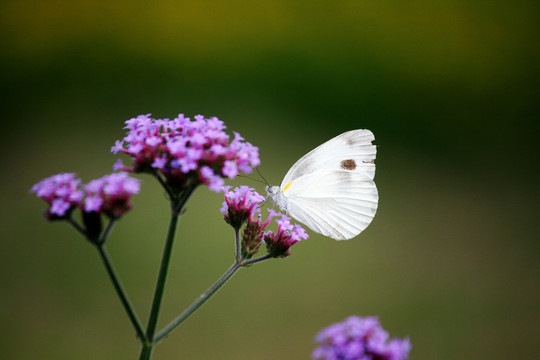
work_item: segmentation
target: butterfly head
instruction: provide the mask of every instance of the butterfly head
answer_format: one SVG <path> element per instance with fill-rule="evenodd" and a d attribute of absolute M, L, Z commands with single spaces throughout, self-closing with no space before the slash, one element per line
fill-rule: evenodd
<path fill-rule="evenodd" d="M 271 186 L 269 185 L 265 187 L 265 189 L 269 197 L 270 195 L 271 199 L 273 197 L 278 193 L 280 192 L 280 187 L 278 186 Z"/>
<path fill-rule="evenodd" d="M 282 210 L 286 211 L 287 199 L 279 186 L 266 186 L 266 190 L 268 195 L 268 198 Z"/>

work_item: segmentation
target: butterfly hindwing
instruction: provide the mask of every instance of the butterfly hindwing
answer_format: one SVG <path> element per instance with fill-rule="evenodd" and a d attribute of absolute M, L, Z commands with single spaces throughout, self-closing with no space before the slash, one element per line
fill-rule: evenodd
<path fill-rule="evenodd" d="M 315 171 L 295 179 L 283 193 L 287 198 L 287 211 L 292 217 L 305 224 L 315 231 L 338 240 L 349 239 L 357 235 L 369 225 L 376 213 L 378 202 L 378 193 L 374 181 L 367 173 L 345 170 L 323 170 Z"/>

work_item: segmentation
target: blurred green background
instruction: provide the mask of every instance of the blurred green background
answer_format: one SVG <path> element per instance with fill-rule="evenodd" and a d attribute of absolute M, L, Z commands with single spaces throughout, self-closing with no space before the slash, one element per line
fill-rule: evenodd
<path fill-rule="evenodd" d="M 374 132 L 378 149 L 376 180 L 380 191 L 380 208 L 371 226 L 356 239 L 342 243 L 310 233 L 312 238 L 293 247 L 291 257 L 243 269 L 207 304 L 157 348 L 154 359 L 309 359 L 316 331 L 350 315 L 377 315 L 391 335 L 412 338 L 412 359 L 536 359 L 540 350 L 539 332 L 540 306 L 537 160 L 540 80 L 540 6 L 534 1 L 240 1 L 39 1 L 5 0 L 0 3 L 2 115 L 1 155 L 3 163 L 0 258 L 0 352 L 3 359 L 137 359 L 139 348 L 133 332 L 94 249 L 66 224 L 44 222 L 39 213 L 45 205 L 27 191 L 38 180 L 59 172 L 77 172 L 86 182 L 110 172 L 116 158 L 108 149 L 124 135 L 123 121 L 140 114 L 174 118 L 177 114 L 217 116 L 260 148 L 263 175 L 277 185 L 294 160 L 331 137 L 349 129 L 366 128 Z M 206 289 L 233 261 L 233 234 L 217 213 L 223 198 L 202 188 L 196 192 L 181 223 L 161 318 L 163 326 Z M 146 320 L 169 216 L 164 194 L 151 179 L 143 176 L 143 192 L 135 198 L 136 208 L 116 227 L 108 247 L 141 318 Z M 245 179 L 234 184 L 248 183 L 264 193 L 261 185 Z"/>

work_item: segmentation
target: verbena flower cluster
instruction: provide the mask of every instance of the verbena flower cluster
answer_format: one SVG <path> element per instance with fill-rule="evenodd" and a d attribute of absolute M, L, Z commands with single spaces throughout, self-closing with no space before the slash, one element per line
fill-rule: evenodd
<path fill-rule="evenodd" d="M 237 229 L 241 227 L 243 223 L 249 220 L 253 221 L 253 217 L 256 213 L 260 213 L 261 210 L 258 205 L 264 201 L 266 198 L 259 194 L 253 189 L 247 186 L 243 186 L 235 188 L 230 192 L 231 187 L 228 186 L 223 188 L 225 195 L 225 201 L 221 204 L 223 205 L 220 211 L 224 216 L 225 221 L 233 227 Z"/>
<path fill-rule="evenodd" d="M 133 207 L 130 201 L 131 196 L 139 192 L 140 188 L 140 184 L 139 180 L 128 176 L 127 173 L 120 172 L 106 175 L 101 178 L 90 181 L 85 187 L 86 199 L 85 197 L 84 210 L 88 212 L 104 213 L 111 218 L 118 218 Z"/>
<path fill-rule="evenodd" d="M 389 335 L 381 326 L 376 317 L 367 317 L 363 318 L 356 316 L 351 316 L 342 322 L 334 324 L 324 329 L 317 334 L 316 341 L 321 345 L 313 351 L 312 358 L 322 360 L 407 360 L 411 347 L 409 339 L 393 339 L 389 340 Z"/>
<path fill-rule="evenodd" d="M 34 193 L 40 198 L 50 205 L 45 215 L 48 219 L 61 218 L 68 214 L 71 210 L 79 205 L 85 193 L 79 188 L 82 180 L 75 178 L 75 174 L 71 173 L 61 173 L 44 179 L 34 185 L 33 186 L 30 191 Z"/>
<path fill-rule="evenodd" d="M 113 153 L 121 152 L 131 156 L 133 160 L 130 166 L 123 165 L 120 161 L 116 163 L 114 169 L 135 172 L 160 173 L 171 188 L 180 191 L 197 185 L 201 183 L 206 185 L 215 192 L 221 192 L 224 182 L 223 177 L 233 179 L 240 172 L 250 173 L 260 162 L 257 148 L 244 140 L 238 133 L 234 132 L 234 139 L 230 141 L 229 136 L 223 131 L 226 127 L 222 121 L 215 117 L 207 119 L 201 115 L 195 116 L 193 121 L 181 114 L 173 120 L 165 119 L 152 119 L 148 113 L 126 121 L 126 128 L 128 132 L 124 139 L 117 141 L 111 149 Z"/>
<path fill-rule="evenodd" d="M 309 237 L 306 231 L 299 224 L 292 225 L 290 222 L 291 218 L 283 214 L 270 209 L 269 210 L 270 214 L 269 218 L 276 217 L 275 221 L 278 225 L 278 232 L 266 231 L 263 236 L 263 240 L 266 245 L 268 253 L 273 257 L 285 257 L 290 255 L 289 248 L 300 240 L 305 239 Z M 276 218 L 280 217 L 280 219 Z"/>
<path fill-rule="evenodd" d="M 239 231 L 242 225 L 245 225 L 242 235 L 242 257 L 249 260 L 259 249 L 263 242 L 266 246 L 269 257 L 286 257 L 290 255 L 289 248 L 299 241 L 308 238 L 306 231 L 299 225 L 291 225 L 289 217 L 284 214 L 269 209 L 270 214 L 264 222 L 261 217 L 259 205 L 266 199 L 253 189 L 247 186 L 241 186 L 230 191 L 230 187 L 225 187 L 225 199 L 223 206 L 220 210 L 224 217 L 225 221 Z M 270 223 L 273 218 L 278 225 L 278 231 L 264 230 Z"/>
<path fill-rule="evenodd" d="M 83 186 L 81 179 L 75 177 L 75 173 L 62 173 L 43 179 L 32 187 L 30 191 L 50 205 L 45 213 L 45 217 L 50 220 L 61 219 L 68 217 L 73 209 L 78 208 L 85 213 L 89 213 L 94 212 L 100 214 L 102 213 L 111 218 L 119 218 L 132 207 L 130 200 L 132 195 L 138 193 L 140 188 L 139 180 L 130 177 L 125 173 L 114 173 L 92 181 Z"/>

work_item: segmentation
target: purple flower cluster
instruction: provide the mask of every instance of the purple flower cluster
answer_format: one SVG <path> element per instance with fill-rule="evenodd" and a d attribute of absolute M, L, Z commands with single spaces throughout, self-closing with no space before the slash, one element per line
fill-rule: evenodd
<path fill-rule="evenodd" d="M 226 222 L 236 229 L 239 229 L 245 222 L 250 220 L 253 221 L 253 215 L 261 211 L 258 205 L 266 199 L 262 195 L 258 194 L 255 190 L 247 186 L 242 186 L 231 191 L 230 190 L 230 185 L 223 188 L 225 195 L 225 201 L 221 204 L 223 205 L 220 211 L 223 215 Z"/>
<path fill-rule="evenodd" d="M 95 212 L 98 213 L 103 213 L 112 218 L 118 218 L 132 207 L 130 200 L 131 196 L 139 192 L 140 185 L 138 180 L 130 177 L 125 173 L 114 173 L 92 181 L 86 185 L 82 185 L 80 179 L 76 178 L 74 173 L 62 173 L 43 179 L 32 187 L 31 191 L 50 205 L 45 214 L 46 218 L 50 220 L 67 218 L 72 210 L 78 207 L 85 213 Z"/>
<path fill-rule="evenodd" d="M 257 148 L 244 140 L 238 133 L 234 132 L 234 139 L 229 142 L 229 136 L 224 132 L 225 126 L 223 122 L 215 117 L 207 119 L 200 115 L 195 116 L 193 121 L 181 114 L 173 120 L 165 119 L 152 119 L 149 114 L 139 116 L 126 121 L 127 134 L 123 140 L 117 141 L 111 149 L 113 153 L 121 152 L 133 157 L 132 167 L 125 167 L 120 161 L 115 164 L 115 170 L 121 169 L 125 171 L 154 173 L 157 171 L 165 177 L 167 185 L 178 191 L 203 183 L 216 192 L 221 192 L 224 183 L 223 178 L 233 179 L 240 172 L 250 173 L 260 162 Z"/>
<path fill-rule="evenodd" d="M 269 208 L 270 215 L 269 218 L 276 217 L 276 223 L 278 224 L 278 228 L 277 232 L 267 231 L 264 233 L 263 240 L 266 245 L 268 253 L 273 257 L 286 257 L 290 255 L 289 248 L 300 240 L 308 238 L 308 235 L 304 229 L 298 224 L 292 225 L 290 222 L 291 218 L 283 214 L 275 211 Z"/>
<path fill-rule="evenodd" d="M 223 206 L 220 210 L 224 217 L 225 221 L 237 230 L 245 224 L 244 230 L 242 234 L 242 255 L 244 259 L 249 259 L 257 252 L 263 242 L 266 244 L 269 257 L 285 257 L 290 255 L 289 248 L 297 242 L 303 239 L 307 239 L 308 235 L 300 225 L 294 225 L 290 224 L 290 218 L 283 214 L 270 209 L 268 218 L 263 222 L 260 215 L 254 216 L 261 211 L 259 205 L 266 199 L 249 186 L 243 186 L 231 190 L 229 186 L 225 188 L 225 199 Z M 265 230 L 273 218 L 278 225 L 278 231 Z"/>
<path fill-rule="evenodd" d="M 34 185 L 30 191 L 34 193 L 40 198 L 50 205 L 45 215 L 47 219 L 51 220 L 56 218 L 61 218 L 67 215 L 71 210 L 79 205 L 84 195 L 83 191 L 78 187 L 81 183 L 80 179 L 75 178 L 75 174 L 71 173 L 61 173 L 44 179 Z"/>
<path fill-rule="evenodd" d="M 351 316 L 342 322 L 334 324 L 324 329 L 316 335 L 316 341 L 321 345 L 312 352 L 312 359 L 333 360 L 407 360 L 411 347 L 409 339 L 393 339 L 389 340 L 389 335 L 381 326 L 376 317 L 367 317 L 363 318 L 356 316 Z"/>
<path fill-rule="evenodd" d="M 140 189 L 140 184 L 139 180 L 128 176 L 127 173 L 120 172 L 106 175 L 101 178 L 90 181 L 85 187 L 86 196 L 84 204 L 84 212 L 91 212 L 104 213 L 111 218 L 118 218 L 133 207 L 129 200 L 132 195 L 138 193 Z"/>

